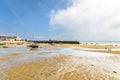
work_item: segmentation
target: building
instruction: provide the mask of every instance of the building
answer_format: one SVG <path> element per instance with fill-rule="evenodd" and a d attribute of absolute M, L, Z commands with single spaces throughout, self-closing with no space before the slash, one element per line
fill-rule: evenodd
<path fill-rule="evenodd" d="M 3 41 L 20 41 L 22 39 L 17 36 L 1 36 L 0 34 L 0 40 Z"/>

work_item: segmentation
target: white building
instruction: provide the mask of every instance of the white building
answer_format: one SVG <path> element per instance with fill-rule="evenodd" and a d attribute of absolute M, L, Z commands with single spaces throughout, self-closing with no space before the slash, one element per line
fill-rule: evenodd
<path fill-rule="evenodd" d="M 0 40 L 3 41 L 20 41 L 22 39 L 17 36 L 1 36 L 0 34 Z"/>

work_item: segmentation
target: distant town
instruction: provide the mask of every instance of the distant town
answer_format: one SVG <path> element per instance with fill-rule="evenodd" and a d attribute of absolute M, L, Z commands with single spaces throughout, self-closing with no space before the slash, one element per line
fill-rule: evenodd
<path fill-rule="evenodd" d="M 31 40 L 25 40 L 21 38 L 18 36 L 10 36 L 0 35 L 0 42 L 9 43 L 21 43 L 25 42 L 23 43 L 28 42 L 42 43 L 56 43 L 61 44 L 59 43 L 70 44 L 79 44 L 79 41 L 67 41 L 53 40 L 46 40 L 40 41 L 42 40 L 37 41 Z"/>

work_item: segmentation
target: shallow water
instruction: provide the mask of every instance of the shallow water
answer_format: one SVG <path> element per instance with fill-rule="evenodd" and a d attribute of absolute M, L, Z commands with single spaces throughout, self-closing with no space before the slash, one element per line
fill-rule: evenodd
<path fill-rule="evenodd" d="M 10 58 L 10 60 L 3 62 L 0 63 L 0 66 L 5 66 L 7 68 L 13 65 L 17 65 L 26 63 L 35 61 L 40 60 L 41 60 L 45 59 L 54 55 L 53 53 L 57 53 L 58 51 L 53 49 L 49 50 L 47 50 L 44 48 L 40 48 L 37 50 L 30 50 L 30 48 L 26 47 L 22 47 L 18 48 L 0 48 L 0 58 Z M 12 56 L 8 56 L 9 53 L 9 55 L 12 54 L 20 54 L 18 55 Z M 52 52 L 50 54 L 47 52 Z M 43 54 L 43 53 L 47 53 L 48 54 Z"/>
<path fill-rule="evenodd" d="M 0 71 L 1 71 L 0 73 L 4 72 L 3 70 L 11 69 L 10 68 L 11 66 L 15 66 L 33 62 L 33 63 L 37 61 L 42 61 L 50 57 L 54 57 L 53 56 L 62 54 L 63 55 L 72 55 L 73 58 L 68 59 L 68 64 L 65 66 L 61 66 L 67 68 L 68 68 L 73 65 L 74 65 L 78 66 L 82 64 L 83 66 L 83 64 L 89 67 L 90 64 L 91 66 L 91 64 L 98 68 L 102 73 L 102 70 L 104 74 L 104 70 L 111 72 L 113 71 L 117 71 L 119 73 L 120 69 L 119 68 L 119 64 L 118 60 L 120 61 L 119 59 L 116 60 L 118 61 L 113 61 L 112 58 L 114 58 L 115 55 L 115 54 L 102 53 L 96 52 L 88 52 L 84 50 L 86 49 L 75 50 L 74 47 L 65 48 L 61 47 L 56 47 L 50 46 L 52 47 L 46 47 L 40 48 L 37 50 L 29 50 L 31 49 L 27 47 L 19 48 L 9 48 L 5 49 L 1 48 L 0 51 L 0 56 L 3 58 L 9 57 L 10 59 L 10 60 L 3 62 L 0 63 Z M 9 54 L 13 54 L 15 53 L 19 54 L 21 55 L 13 56 L 5 56 Z M 119 77 L 119 74 L 114 74 L 116 75 L 115 76 Z M 119 56 L 115 57 L 115 58 L 120 58 L 120 56 Z M 109 59 L 110 57 L 111 59 Z M 112 67 L 111 65 L 112 63 Z M 62 69 L 61 67 L 60 69 Z"/>
<path fill-rule="evenodd" d="M 80 41 L 80 43 L 85 44 L 93 44 L 106 45 L 120 45 L 120 41 Z"/>
<path fill-rule="evenodd" d="M 83 50 L 85 49 L 81 50 L 83 49 L 79 50 L 75 50 L 71 48 L 65 48 L 63 49 L 62 49 L 58 52 L 61 54 L 71 55 L 75 56 L 84 57 L 101 57 L 114 56 L 114 54 L 102 53 L 102 54 L 99 52 L 88 52 Z"/>
<path fill-rule="evenodd" d="M 12 65 L 17 65 L 26 63 L 30 62 L 43 60 L 49 57 L 50 57 L 61 54 L 65 55 L 69 55 L 81 57 L 85 58 L 86 56 L 86 58 L 97 57 L 105 57 L 114 56 L 114 54 L 101 53 L 103 54 L 96 52 L 88 52 L 81 49 L 82 50 L 75 50 L 71 47 L 69 48 L 65 48 L 57 47 L 59 48 L 53 47 L 48 47 L 50 48 L 46 47 L 40 48 L 37 50 L 30 50 L 30 48 L 26 47 L 22 47 L 24 48 L 6 48 L 8 49 L 1 48 L 0 51 L 0 58 L 10 58 L 10 60 L 3 62 L 0 63 L 0 66 L 4 66 L 9 67 Z M 21 55 L 13 56 L 6 56 L 9 54 L 13 54 L 16 53 Z"/>
<path fill-rule="evenodd" d="M 83 57 L 81 56 L 86 57 L 84 56 L 89 57 L 95 57 L 99 56 L 97 57 L 102 56 L 100 57 L 112 56 L 113 54 L 102 53 L 102 54 L 98 52 L 88 52 L 83 50 L 85 49 L 78 50 L 74 50 L 74 49 L 70 47 L 71 48 L 62 48 L 56 49 L 56 47 L 45 48 L 44 46 L 44 48 L 40 48 L 37 50 L 30 50 L 30 48 L 26 47 L 22 47 L 24 48 L 11 48 L 3 49 L 5 48 L 0 48 L 0 58 L 4 57 L 9 54 L 14 54 L 15 53 L 20 54 L 24 54 L 24 57 L 28 57 L 30 53 L 31 54 L 33 55 L 31 56 L 38 57 L 46 57 L 52 55 L 61 54 L 70 55 L 79 56 Z M 53 53 L 55 54 L 52 54 Z"/>

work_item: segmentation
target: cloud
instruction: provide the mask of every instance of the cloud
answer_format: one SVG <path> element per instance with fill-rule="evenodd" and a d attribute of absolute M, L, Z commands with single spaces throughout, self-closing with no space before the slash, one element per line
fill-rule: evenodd
<path fill-rule="evenodd" d="M 53 25 L 53 28 L 59 26 L 57 27 L 62 28 L 68 32 L 70 33 L 63 33 L 66 35 L 62 35 L 61 39 L 62 38 L 63 38 L 70 35 L 73 38 L 71 39 L 84 40 L 120 40 L 120 9 L 120 4 L 119 6 L 120 0 L 69 0 L 70 6 L 64 9 L 52 10 L 51 9 L 50 18 L 50 22 L 49 22 L 52 27 Z M 70 39 L 69 36 L 68 39 Z"/>

